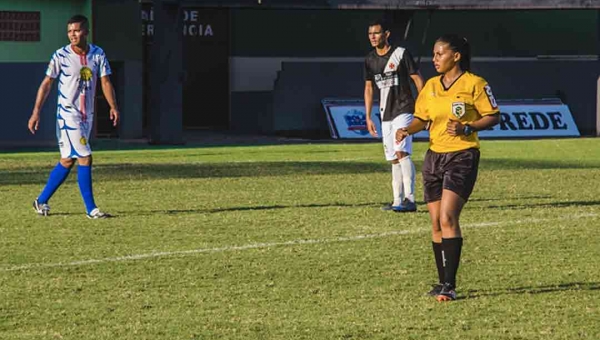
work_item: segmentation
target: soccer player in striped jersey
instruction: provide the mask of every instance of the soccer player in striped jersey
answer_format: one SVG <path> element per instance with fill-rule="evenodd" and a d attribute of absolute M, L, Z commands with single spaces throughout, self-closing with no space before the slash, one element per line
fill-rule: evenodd
<path fill-rule="evenodd" d="M 406 48 L 389 44 L 390 31 L 382 20 L 378 20 L 368 26 L 368 36 L 373 49 L 366 57 L 364 67 L 365 84 L 364 95 L 366 114 L 366 121 L 369 132 L 373 137 L 378 137 L 375 125 L 371 117 L 374 87 L 376 85 L 380 92 L 379 113 L 381 117 L 382 137 L 386 160 L 391 162 L 392 168 L 392 183 L 393 201 L 381 209 L 399 212 L 413 212 L 417 210 L 414 193 L 415 181 L 415 167 L 410 157 L 412 153 L 412 136 L 399 142 L 395 142 L 395 133 L 398 129 L 407 127 L 412 121 L 415 101 L 411 90 L 410 81 L 414 82 L 417 92 L 420 92 L 424 82 L 418 68 L 411 55 Z"/>
<path fill-rule="evenodd" d="M 50 208 L 48 202 L 54 193 L 67 177 L 76 160 L 78 164 L 78 183 L 85 206 L 87 217 L 92 219 L 105 218 L 111 216 L 99 210 L 95 203 L 92 188 L 92 152 L 88 141 L 93 125 L 96 87 L 98 77 L 100 78 L 102 91 L 110 107 L 110 117 L 115 127 L 119 119 L 119 110 L 116 102 L 114 89 L 109 77 L 111 70 L 104 51 L 98 46 L 88 43 L 89 23 L 85 16 L 75 15 L 67 22 L 67 34 L 70 44 L 58 49 L 51 58 L 44 78 L 38 90 L 33 111 L 27 126 L 33 135 L 40 124 L 40 112 L 55 80 L 58 79 L 58 99 L 56 132 L 61 156 L 60 160 L 50 174 L 48 181 L 41 193 L 33 202 L 33 208 L 39 215 L 48 216 Z"/>
<path fill-rule="evenodd" d="M 417 99 L 413 122 L 407 128 L 396 131 L 396 140 L 401 141 L 429 126 L 430 142 L 429 149 L 426 154 L 422 170 L 424 187 L 424 197 L 427 204 L 432 225 L 432 244 L 439 282 L 429 293 L 436 297 L 438 301 L 450 301 L 455 299 L 456 276 L 459 265 L 463 241 L 459 220 L 460 214 L 473 190 L 476 181 L 480 156 L 479 149 L 480 145 L 477 132 L 490 128 L 500 122 L 499 109 L 490 87 L 484 79 L 470 72 L 470 45 L 465 38 L 454 35 L 444 35 L 436 40 L 433 50 L 433 61 L 435 69 L 440 75 L 429 79 Z"/>

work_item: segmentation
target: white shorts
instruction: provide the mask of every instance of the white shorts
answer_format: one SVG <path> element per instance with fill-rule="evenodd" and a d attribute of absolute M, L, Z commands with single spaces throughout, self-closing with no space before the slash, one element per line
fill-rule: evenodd
<path fill-rule="evenodd" d="M 383 121 L 381 126 L 384 151 L 385 155 L 387 161 L 392 161 L 397 159 L 396 152 L 401 151 L 412 155 L 412 136 L 409 136 L 399 143 L 395 140 L 395 134 L 398 129 L 405 128 L 409 126 L 413 119 L 413 114 L 409 113 L 403 113 L 394 118 L 392 121 Z"/>
<path fill-rule="evenodd" d="M 58 143 L 61 155 L 61 158 L 77 158 L 90 156 L 92 152 L 89 143 L 89 138 L 93 124 L 93 115 L 88 115 L 84 122 L 80 116 L 66 117 L 59 115 L 57 119 L 56 131 Z"/>

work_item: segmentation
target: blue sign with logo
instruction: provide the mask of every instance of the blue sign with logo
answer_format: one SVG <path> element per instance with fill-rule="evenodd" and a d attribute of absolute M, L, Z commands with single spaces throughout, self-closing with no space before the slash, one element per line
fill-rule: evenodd
<path fill-rule="evenodd" d="M 568 107 L 558 99 L 542 99 L 538 100 L 524 100 L 498 101 L 501 118 L 500 123 L 488 130 L 478 131 L 478 136 L 482 138 L 504 138 L 557 137 L 576 137 L 580 136 L 578 128 Z M 354 99 L 323 99 L 322 103 L 326 113 L 332 138 L 374 139 L 367 130 L 364 100 Z M 381 137 L 381 123 L 378 103 L 374 102 L 372 112 L 372 119 L 376 126 L 378 134 Z M 414 135 L 414 139 L 429 139 L 428 131 L 422 131 Z"/>

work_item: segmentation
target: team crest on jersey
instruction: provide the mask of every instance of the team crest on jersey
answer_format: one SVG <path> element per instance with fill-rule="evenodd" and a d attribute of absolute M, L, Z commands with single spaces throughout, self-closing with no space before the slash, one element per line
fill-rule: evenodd
<path fill-rule="evenodd" d="M 397 66 L 393 63 L 391 63 L 387 66 L 391 69 L 394 70 L 396 67 Z"/>
<path fill-rule="evenodd" d="M 86 67 L 82 67 L 80 71 L 80 75 L 82 80 L 84 81 L 88 81 L 92 79 L 92 71 L 90 68 Z"/>
<path fill-rule="evenodd" d="M 80 86 L 80 91 L 84 91 L 91 90 L 91 82 L 93 74 L 91 69 L 85 66 L 81 68 L 80 73 L 80 81 L 79 88 Z"/>
<path fill-rule="evenodd" d="M 87 139 L 85 137 L 81 137 L 80 140 L 80 142 L 82 145 L 86 145 L 87 143 Z"/>
<path fill-rule="evenodd" d="M 464 102 L 453 102 L 452 105 L 452 112 L 457 118 L 461 118 L 466 112 L 466 107 Z"/>

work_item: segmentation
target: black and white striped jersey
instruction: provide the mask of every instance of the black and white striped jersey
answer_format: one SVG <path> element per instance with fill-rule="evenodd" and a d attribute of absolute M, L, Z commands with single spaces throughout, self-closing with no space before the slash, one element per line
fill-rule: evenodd
<path fill-rule="evenodd" d="M 407 49 L 397 46 L 392 46 L 386 54 L 382 56 L 378 55 L 375 49 L 368 54 L 365 59 L 364 75 L 365 81 L 372 81 L 378 88 L 380 92 L 380 113 L 383 121 L 391 121 L 397 116 L 402 113 L 413 113 L 415 104 L 410 85 L 410 75 L 418 73 L 418 67 Z"/>

